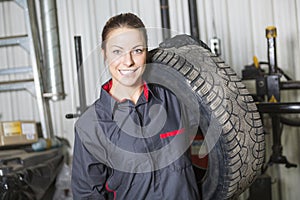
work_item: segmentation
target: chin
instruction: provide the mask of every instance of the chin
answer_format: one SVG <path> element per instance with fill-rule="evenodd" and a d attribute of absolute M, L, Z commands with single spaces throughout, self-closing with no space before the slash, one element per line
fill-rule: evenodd
<path fill-rule="evenodd" d="M 120 82 L 121 84 L 127 87 L 137 87 L 142 85 L 144 83 L 142 81 L 132 80 L 124 80 Z"/>

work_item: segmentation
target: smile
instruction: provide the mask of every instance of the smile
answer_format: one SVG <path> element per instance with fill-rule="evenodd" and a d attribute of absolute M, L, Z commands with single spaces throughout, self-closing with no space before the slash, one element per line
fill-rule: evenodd
<path fill-rule="evenodd" d="M 128 75 L 133 74 L 136 70 L 137 72 L 138 68 L 134 69 L 129 69 L 119 70 L 119 71 L 121 75 Z"/>

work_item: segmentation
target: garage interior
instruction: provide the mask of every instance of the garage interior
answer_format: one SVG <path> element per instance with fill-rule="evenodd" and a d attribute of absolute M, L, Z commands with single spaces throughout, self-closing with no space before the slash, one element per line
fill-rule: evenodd
<path fill-rule="evenodd" d="M 299 127 L 300 97 L 298 91 L 300 87 L 300 28 L 300 1 L 296 0 L 283 1 L 277 0 L 260 1 L 256 0 L 155 0 L 148 1 L 144 0 L 64 0 L 60 1 L 50 0 L 0 0 L 0 134 L 1 138 L 0 149 L 0 196 L 6 199 L 13 199 L 4 195 L 8 190 L 11 195 L 20 191 L 20 183 L 11 183 L 5 177 L 16 175 L 22 167 L 42 166 L 38 170 L 53 175 L 47 179 L 41 178 L 31 182 L 31 187 L 37 190 L 26 193 L 40 199 L 73 199 L 69 190 L 71 165 L 74 137 L 74 124 L 81 113 L 99 97 L 100 86 L 109 79 L 109 74 L 100 53 L 101 31 L 108 18 L 119 13 L 132 12 L 140 16 L 148 29 L 150 50 L 156 48 L 164 40 L 177 35 L 184 34 L 191 35 L 207 44 L 211 51 L 225 61 L 237 74 L 258 103 L 257 106 L 263 120 L 266 147 L 265 164 L 261 174 L 237 199 L 243 200 L 250 199 L 297 200 L 300 195 L 299 187 L 300 183 L 300 140 Z M 12 135 L 21 134 L 21 127 L 30 132 L 24 137 Z M 34 154 L 32 160 L 25 152 L 29 150 Z M 11 133 L 4 132 L 10 127 Z M 33 38 L 33 44 L 27 38 Z M 64 175 L 60 180 L 58 175 Z M 26 162 L 21 159 L 28 160 L 28 166 Z"/>

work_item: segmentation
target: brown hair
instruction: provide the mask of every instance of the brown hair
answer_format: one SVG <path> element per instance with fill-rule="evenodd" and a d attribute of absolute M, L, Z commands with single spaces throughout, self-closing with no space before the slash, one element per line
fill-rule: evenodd
<path fill-rule="evenodd" d="M 111 31 L 115 29 L 124 27 L 129 28 L 139 29 L 142 33 L 144 37 L 146 45 L 147 46 L 148 37 L 147 34 L 144 23 L 143 23 L 141 19 L 135 15 L 131 13 L 123 13 L 118 15 L 117 15 L 110 18 L 106 23 L 103 29 L 102 34 L 102 41 L 101 48 L 104 49 L 105 49 L 105 40 L 107 40 L 108 35 Z"/>

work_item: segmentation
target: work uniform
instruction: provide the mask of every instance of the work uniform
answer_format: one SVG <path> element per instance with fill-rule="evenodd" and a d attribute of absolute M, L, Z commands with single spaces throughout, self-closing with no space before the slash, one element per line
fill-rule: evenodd
<path fill-rule="evenodd" d="M 195 200 L 200 198 L 192 165 L 189 157 L 188 150 L 190 139 L 187 132 L 192 129 L 185 125 L 188 120 L 184 115 L 185 111 L 174 94 L 163 87 L 152 84 L 144 84 L 144 89 L 136 104 L 128 100 L 116 101 L 109 93 L 113 81 L 109 81 L 102 87 L 100 97 L 77 121 L 75 127 L 75 139 L 72 172 L 72 188 L 74 199 L 98 199 L 145 200 L 184 199 Z"/>

